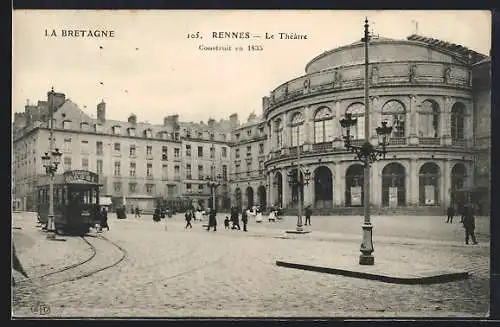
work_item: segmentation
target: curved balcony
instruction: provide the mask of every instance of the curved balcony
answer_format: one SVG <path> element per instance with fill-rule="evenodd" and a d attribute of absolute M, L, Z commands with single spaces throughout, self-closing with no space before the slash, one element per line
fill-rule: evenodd
<path fill-rule="evenodd" d="M 370 64 L 370 85 L 375 87 L 409 85 L 424 85 L 447 86 L 470 89 L 472 81 L 470 69 L 462 65 L 431 62 L 412 62 L 397 62 L 375 63 Z M 269 96 L 263 97 L 263 107 L 266 116 L 271 109 L 287 102 L 314 94 L 320 94 L 326 91 L 338 91 L 364 87 L 364 64 L 339 67 L 299 77 L 282 84 L 272 91 Z"/>

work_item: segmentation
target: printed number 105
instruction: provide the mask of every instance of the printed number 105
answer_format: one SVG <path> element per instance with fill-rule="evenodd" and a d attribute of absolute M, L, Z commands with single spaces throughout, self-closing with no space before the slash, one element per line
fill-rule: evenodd
<path fill-rule="evenodd" d="M 259 45 L 248 45 L 248 51 L 261 51 L 263 50 L 263 46 Z"/>

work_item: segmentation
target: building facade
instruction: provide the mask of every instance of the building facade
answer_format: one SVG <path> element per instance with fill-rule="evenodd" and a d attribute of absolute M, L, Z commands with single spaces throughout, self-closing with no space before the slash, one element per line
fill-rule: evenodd
<path fill-rule="evenodd" d="M 25 113 L 15 113 L 13 152 L 13 197 L 19 199 L 23 209 L 33 208 L 35 201 L 33 195 L 39 175 L 46 174 L 39 159 L 49 146 L 48 117 L 48 103 L 53 103 L 57 109 L 54 114 L 55 142 L 63 153 L 61 169 L 87 169 L 100 174 L 104 194 L 112 196 L 114 203 L 150 207 L 153 197 L 188 202 L 196 206 L 211 207 L 210 190 L 206 184 L 207 175 L 213 178 L 220 174 L 222 183 L 217 189 L 217 207 L 280 206 L 292 212 L 298 207 L 298 193 L 305 205 L 311 205 L 317 213 L 352 213 L 363 206 L 363 166 L 344 147 L 339 121 L 349 112 L 358 121 L 353 130 L 355 143 L 362 144 L 366 138 L 373 142 L 378 139 L 375 130 L 383 120 L 393 127 L 387 157 L 372 164 L 370 202 L 373 207 L 387 213 L 399 210 L 441 214 L 448 205 L 456 205 L 462 200 L 463 190 L 472 190 L 473 200 L 484 215 L 489 211 L 490 204 L 491 102 L 491 64 L 488 57 L 460 46 L 412 34 L 407 40 L 375 39 L 369 44 L 369 111 L 370 135 L 364 135 L 364 43 L 358 42 L 322 53 L 305 65 L 305 74 L 280 85 L 263 98 L 261 115 L 250 115 L 245 123 L 240 124 L 235 113 L 226 120 L 192 123 L 180 122 L 177 115 L 166 116 L 162 124 L 139 123 L 133 114 L 125 121 L 106 120 L 106 103 L 97 104 L 97 118 L 92 118 L 61 93 L 48 93 L 54 98 L 25 106 Z M 301 165 L 311 173 L 309 183 L 300 190 L 287 182 L 287 175 L 296 175 L 298 150 L 301 156 Z"/>
<path fill-rule="evenodd" d="M 49 148 L 49 135 L 48 122 L 49 118 L 48 103 L 54 103 L 55 111 L 53 117 L 55 145 L 63 153 L 59 172 L 77 169 L 89 170 L 98 173 L 102 184 L 101 194 L 111 196 L 114 205 L 124 205 L 128 208 L 139 207 L 144 210 L 152 210 L 156 199 L 163 199 L 169 202 L 188 202 L 201 207 L 209 206 L 210 191 L 206 185 L 206 176 L 211 174 L 222 174 L 222 185 L 218 188 L 217 199 L 217 207 L 229 206 L 228 180 L 230 157 L 228 143 L 232 126 L 229 120 L 216 122 L 213 118 L 206 124 L 202 122 L 196 124 L 179 122 L 177 115 L 166 116 L 162 124 L 139 123 L 135 114 L 131 114 L 125 122 L 106 119 L 106 105 L 103 101 L 97 105 L 97 118 L 92 118 L 62 93 L 48 93 L 47 101 L 39 101 L 36 106 L 26 105 L 24 114 L 16 113 L 13 131 L 13 198 L 20 200 L 23 210 L 32 210 L 36 207 L 35 188 L 40 177 L 46 174 L 40 158 Z"/>
<path fill-rule="evenodd" d="M 348 113 L 358 120 L 354 130 L 354 143 L 362 144 L 367 137 L 374 145 L 377 139 L 375 129 L 383 120 L 393 127 L 387 157 L 372 164 L 370 202 L 374 208 L 392 208 L 393 212 L 400 208 L 409 213 L 408 206 L 426 212 L 443 213 L 446 206 L 458 204 L 461 192 L 476 185 L 477 161 L 480 156 L 483 163 L 489 162 L 490 132 L 485 120 L 489 120 L 489 62 L 485 56 L 459 46 L 432 39 L 411 35 L 407 40 L 377 39 L 369 43 L 369 81 L 370 85 L 369 110 L 370 135 L 364 135 L 364 43 L 358 42 L 323 53 L 306 64 L 306 74 L 282 84 L 263 99 L 263 114 L 268 134 L 269 159 L 264 162 L 267 184 L 271 186 L 267 202 L 286 208 L 295 208 L 298 203 L 298 189 L 287 184 L 287 174 L 296 174 L 297 151 L 301 152 L 301 165 L 311 173 L 310 181 L 302 190 L 304 204 L 331 212 L 341 212 L 342 208 L 363 206 L 363 166 L 344 147 L 339 121 Z M 486 193 L 478 201 L 483 212 L 490 211 Z M 478 172 L 484 182 L 490 171 L 486 166 Z M 478 79 L 483 85 L 475 89 L 472 83 Z M 473 127 L 481 123 L 481 134 Z"/>

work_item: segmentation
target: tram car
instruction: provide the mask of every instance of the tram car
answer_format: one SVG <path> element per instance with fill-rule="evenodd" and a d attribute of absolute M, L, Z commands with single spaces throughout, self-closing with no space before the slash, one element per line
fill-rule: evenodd
<path fill-rule="evenodd" d="M 100 219 L 99 191 L 101 186 L 98 174 L 84 170 L 70 170 L 61 175 L 53 175 L 53 209 L 56 233 L 61 234 L 85 235 Z M 46 225 L 48 221 L 49 207 L 49 179 L 52 176 L 43 176 L 38 183 L 37 190 L 38 206 L 37 211 L 38 215 L 38 219 L 42 224 Z"/>

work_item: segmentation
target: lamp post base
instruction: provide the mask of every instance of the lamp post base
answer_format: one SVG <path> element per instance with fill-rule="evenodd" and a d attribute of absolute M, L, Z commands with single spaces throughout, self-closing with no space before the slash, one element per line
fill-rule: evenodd
<path fill-rule="evenodd" d="M 362 265 L 374 265 L 374 256 L 370 254 L 369 255 L 361 254 L 359 258 L 359 264 Z"/>
<path fill-rule="evenodd" d="M 50 240 L 54 240 L 56 239 L 56 235 L 55 231 L 48 231 L 47 235 L 46 236 L 47 239 Z"/>

